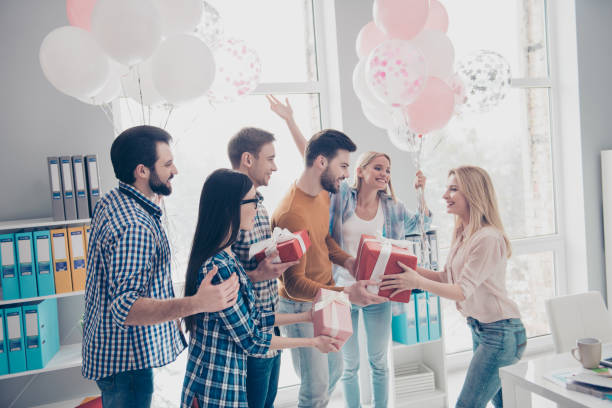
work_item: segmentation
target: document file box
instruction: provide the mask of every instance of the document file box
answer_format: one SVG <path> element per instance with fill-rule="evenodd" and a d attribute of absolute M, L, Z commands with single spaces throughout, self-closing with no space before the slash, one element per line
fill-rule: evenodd
<path fill-rule="evenodd" d="M 51 236 L 55 289 L 56 293 L 64 293 L 72 291 L 72 279 L 68 245 L 66 229 L 55 229 L 50 231 Z"/>
<path fill-rule="evenodd" d="M 415 294 L 411 294 L 411 302 L 405 305 L 404 305 L 402 314 L 392 316 L 392 337 L 393 341 L 409 345 L 418 343 L 416 313 L 416 303 L 414 298 Z"/>
<path fill-rule="evenodd" d="M 23 298 L 37 297 L 38 295 L 36 279 L 36 274 L 34 260 L 34 251 L 31 232 L 15 233 L 16 248 L 18 263 L 18 270 L 20 293 L 20 297 Z"/>
<path fill-rule="evenodd" d="M 27 369 L 32 370 L 44 368 L 52 357 L 56 354 L 60 347 L 58 319 L 57 304 L 57 299 L 46 299 L 48 300 L 26 303 L 22 306 L 25 346 Z"/>
<path fill-rule="evenodd" d="M 85 157 L 87 182 L 89 201 L 90 216 L 93 217 L 93 213 L 95 208 L 95 204 L 99 201 L 100 197 L 99 177 L 98 172 L 97 159 L 96 155 L 87 155 Z"/>
<path fill-rule="evenodd" d="M 4 375 L 9 373 L 8 361 L 7 340 L 7 335 L 6 337 L 4 310 L 0 307 L 0 376 Z"/>
<path fill-rule="evenodd" d="M 72 156 L 72 168 L 74 176 L 74 183 L 76 203 L 77 213 L 77 219 L 84 219 L 89 218 L 89 204 L 84 161 L 82 154 L 77 156 Z"/>
<path fill-rule="evenodd" d="M 73 227 L 68 229 L 68 238 L 72 275 L 72 287 L 74 291 L 85 290 L 86 274 L 86 262 L 85 243 L 83 227 Z"/>
<path fill-rule="evenodd" d="M 8 342 L 7 346 L 8 350 L 9 372 L 12 373 L 17 373 L 27 370 L 23 328 L 21 314 L 21 307 L 4 308 L 5 315 L 6 335 Z"/>
<path fill-rule="evenodd" d="M 49 230 L 44 231 L 35 231 L 33 234 L 34 252 L 35 254 L 36 272 L 38 291 L 39 296 L 55 295 L 55 287 L 53 269 L 51 247 L 51 238 Z"/>
<path fill-rule="evenodd" d="M 432 270 L 439 271 L 439 257 L 438 248 L 437 235 L 435 231 L 431 231 L 426 234 L 429 240 L 430 250 L 430 265 Z"/>
<path fill-rule="evenodd" d="M 15 249 L 14 234 L 4 234 L 0 236 L 0 272 L 1 278 L 3 299 L 6 300 L 16 299 L 20 298 L 18 271 Z"/>
<path fill-rule="evenodd" d="M 73 178 L 72 163 L 71 158 L 67 156 L 60 157 L 62 183 L 63 191 L 65 219 L 68 220 L 73 220 L 77 219 L 77 215 L 75 194 Z"/>
<path fill-rule="evenodd" d="M 441 336 L 441 323 L 440 300 L 439 296 L 435 294 L 431 293 L 427 293 L 428 303 L 429 340 L 438 340 Z"/>
<path fill-rule="evenodd" d="M 61 179 L 60 164 L 58 157 L 47 157 L 47 161 L 49 174 L 49 179 L 51 196 L 53 219 L 56 220 L 64 220 L 65 218 L 63 199 Z"/>
<path fill-rule="evenodd" d="M 88 254 L 89 246 L 90 231 L 91 229 L 90 225 L 86 225 L 84 226 L 83 226 L 85 242 L 85 253 Z"/>
<path fill-rule="evenodd" d="M 418 342 L 424 342 L 429 340 L 428 324 L 427 307 L 427 298 L 425 292 L 415 294 L 416 318 L 418 325 L 417 333 L 418 337 Z"/>

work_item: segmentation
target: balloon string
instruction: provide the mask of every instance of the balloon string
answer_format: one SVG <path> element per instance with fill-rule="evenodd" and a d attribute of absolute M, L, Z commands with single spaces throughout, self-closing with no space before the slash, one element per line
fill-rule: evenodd
<path fill-rule="evenodd" d="M 121 99 L 119 100 L 124 99 L 124 103 L 126 104 L 131 123 L 130 124 L 132 127 L 135 123 L 134 119 L 128 98 L 123 83 L 123 81 L 121 81 L 121 85 L 123 98 L 119 98 Z"/>
<path fill-rule="evenodd" d="M 142 124 L 145 125 L 146 123 L 144 106 L 143 99 L 142 88 L 141 83 L 141 79 L 138 66 L 136 68 L 139 92 L 139 96 L 141 107 L 143 122 Z"/>
<path fill-rule="evenodd" d="M 110 110 L 109 104 L 102 104 L 104 105 L 99 105 L 100 108 L 103 112 L 108 121 L 110 122 L 113 127 L 113 130 L 115 134 L 116 135 L 120 134 L 115 124 L 113 116 L 111 111 Z"/>
<path fill-rule="evenodd" d="M 169 110 L 168 115 L 164 124 L 163 129 L 166 129 L 166 127 L 168 123 L 170 117 L 173 111 L 174 107 L 173 105 L 172 105 Z"/>

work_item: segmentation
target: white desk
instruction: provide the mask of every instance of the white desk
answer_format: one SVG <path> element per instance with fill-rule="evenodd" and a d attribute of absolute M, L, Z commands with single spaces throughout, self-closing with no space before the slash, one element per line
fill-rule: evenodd
<path fill-rule="evenodd" d="M 612 403 L 583 393 L 568 390 L 543 377 L 553 371 L 568 368 L 580 368 L 580 364 L 568 353 L 563 353 L 518 363 L 512 366 L 500 368 L 500 375 L 503 392 L 503 403 L 505 408 L 531 408 L 531 393 L 535 393 L 557 403 L 558 407 L 569 408 L 579 407 L 584 408 L 612 408 Z M 608 350 L 612 350 L 611 345 L 607 344 L 604 348 L 604 355 L 609 355 Z"/>

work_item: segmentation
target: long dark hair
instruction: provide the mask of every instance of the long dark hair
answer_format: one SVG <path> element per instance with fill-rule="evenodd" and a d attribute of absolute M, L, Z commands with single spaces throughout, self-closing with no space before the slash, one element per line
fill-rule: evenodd
<path fill-rule="evenodd" d="M 193 296 L 198 290 L 198 275 L 201 267 L 206 260 L 233 244 L 236 239 L 240 226 L 240 202 L 253 186 L 252 181 L 244 174 L 229 169 L 218 169 L 209 175 L 204 183 L 200 197 L 198 218 L 187 269 L 185 285 L 185 296 Z M 191 330 L 194 326 L 197 314 L 185 318 L 187 331 Z"/>

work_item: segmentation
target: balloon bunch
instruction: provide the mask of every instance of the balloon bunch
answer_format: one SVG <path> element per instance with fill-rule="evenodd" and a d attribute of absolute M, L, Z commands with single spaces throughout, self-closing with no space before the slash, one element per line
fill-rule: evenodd
<path fill-rule="evenodd" d="M 439 0 L 375 0 L 373 6 L 373 19 L 360 30 L 356 42 L 357 53 L 360 59 L 353 72 L 353 88 L 361 102 L 364 115 L 375 126 L 386 129 L 393 144 L 400 149 L 414 153 L 420 151 L 423 136 L 443 128 L 458 111 L 484 112 L 499 104 L 504 98 L 510 83 L 510 69 L 503 57 L 491 51 L 480 51 L 470 55 L 457 63 L 457 72 L 453 70 L 455 59 L 454 47 L 447 35 L 449 20 L 446 10 Z"/>
<path fill-rule="evenodd" d="M 259 83 L 261 64 L 257 54 L 241 40 L 224 37 L 219 13 L 204 0 L 66 0 L 66 10 L 70 25 L 57 28 L 49 33 L 41 43 L 39 58 L 44 75 L 55 88 L 88 104 L 105 105 L 121 96 L 130 98 L 142 105 L 144 123 L 144 107 L 158 105 L 171 106 L 206 96 L 217 102 L 231 102 L 252 92 Z"/>

